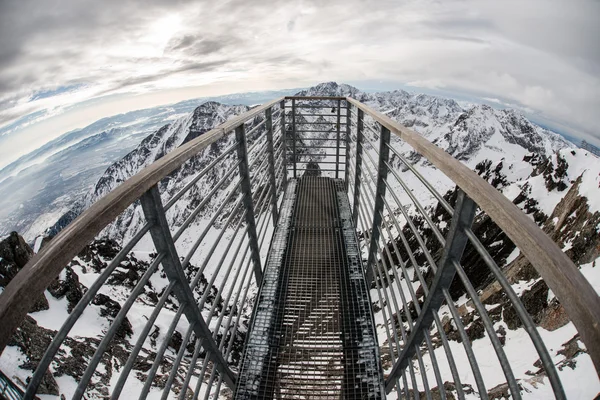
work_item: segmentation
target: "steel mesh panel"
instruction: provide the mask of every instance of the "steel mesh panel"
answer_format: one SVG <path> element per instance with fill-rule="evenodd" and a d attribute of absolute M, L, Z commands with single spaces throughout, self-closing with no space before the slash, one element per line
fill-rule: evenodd
<path fill-rule="evenodd" d="M 318 177 L 305 177 L 292 181 L 285 196 L 280 219 L 266 266 L 265 277 L 250 330 L 236 396 L 241 399 L 285 398 L 304 399 L 340 399 L 382 398 L 383 394 L 381 370 L 369 299 L 352 224 L 348 200 L 342 180 Z"/>

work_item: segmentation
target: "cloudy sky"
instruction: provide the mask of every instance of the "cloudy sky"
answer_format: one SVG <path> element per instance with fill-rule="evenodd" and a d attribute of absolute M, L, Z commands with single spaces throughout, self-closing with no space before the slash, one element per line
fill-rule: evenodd
<path fill-rule="evenodd" d="M 575 137 L 600 144 L 600 1 L 480 1 L 328 0 L 324 1 L 264 0 L 201 1 L 165 0 L 0 0 L 0 167 L 69 130 L 86 125 L 104 116 L 190 98 L 255 90 L 302 87 L 329 80 L 352 83 L 361 88 L 410 88 L 414 91 L 425 90 L 519 108 L 529 116 Z"/>

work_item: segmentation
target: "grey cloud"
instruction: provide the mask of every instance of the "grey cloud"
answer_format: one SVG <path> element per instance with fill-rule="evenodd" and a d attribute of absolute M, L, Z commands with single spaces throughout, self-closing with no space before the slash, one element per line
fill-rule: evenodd
<path fill-rule="evenodd" d="M 198 40 L 196 36 L 190 35 L 186 35 L 184 36 L 179 38 L 171 39 L 169 44 L 168 46 L 169 50 L 173 51 L 176 50 L 185 49 L 189 47 L 193 44 Z"/>
<path fill-rule="evenodd" d="M 168 77 L 179 73 L 191 71 L 202 72 L 212 71 L 221 66 L 227 64 L 228 60 L 220 60 L 222 61 L 208 62 L 199 62 L 186 64 L 184 65 L 154 74 L 127 78 L 119 80 L 113 82 L 110 88 L 98 93 L 98 96 L 109 94 L 117 90 L 138 85 L 154 82 L 162 78 Z"/>
<path fill-rule="evenodd" d="M 293 20 L 288 21 L 287 26 L 287 30 L 291 32 L 292 31 L 294 30 L 295 24 L 296 23 L 295 19 L 291 19 Z"/>
<path fill-rule="evenodd" d="M 204 56 L 212 54 L 231 47 L 243 45 L 243 40 L 233 35 L 206 35 L 202 36 L 198 35 L 187 35 L 177 37 L 170 40 L 167 46 L 166 52 L 177 52 L 177 51 L 190 56 Z"/>
<path fill-rule="evenodd" d="M 231 76 L 238 71 L 255 79 L 305 83 L 325 79 L 347 80 L 368 79 L 401 82 L 437 82 L 456 91 L 489 97 L 498 96 L 527 106 L 590 131 L 598 126 L 600 54 L 596 41 L 600 34 L 600 26 L 594 16 L 600 15 L 600 3 L 596 1 L 583 2 L 577 6 L 552 0 L 481 2 L 474 0 L 439 2 L 434 1 L 400 2 L 393 0 L 368 1 L 354 0 L 305 1 L 272 0 L 261 1 L 233 0 L 224 2 L 156 0 L 142 1 L 128 0 L 80 1 L 38 0 L 0 1 L 0 99 L 27 99 L 27 93 L 69 84 L 84 83 L 98 86 L 97 96 L 119 91 L 152 88 L 154 83 L 169 77 L 184 76 L 192 80 L 207 72 L 226 71 Z M 174 13 L 182 17 L 172 36 L 153 53 L 119 52 L 119 44 L 137 45 L 143 41 L 152 22 Z M 3 102 L 6 111 L 16 104 Z"/>

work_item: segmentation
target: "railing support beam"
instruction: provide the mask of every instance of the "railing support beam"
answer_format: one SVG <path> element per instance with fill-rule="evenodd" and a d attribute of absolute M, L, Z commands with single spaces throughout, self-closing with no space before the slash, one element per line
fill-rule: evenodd
<path fill-rule="evenodd" d="M 286 134 L 285 111 L 285 100 L 280 101 L 280 105 L 281 137 L 281 144 L 283 151 L 282 158 L 283 168 L 282 185 L 284 192 L 287 187 L 287 145 Z"/>
<path fill-rule="evenodd" d="M 367 285 L 371 285 L 373 278 L 373 271 L 377 256 L 378 243 L 381 230 L 381 225 L 383 222 L 382 215 L 384 204 L 384 199 L 386 192 L 386 183 L 388 171 L 387 163 L 389 158 L 389 149 L 388 145 L 390 141 L 390 130 L 383 126 L 381 127 L 379 155 L 377 185 L 375 196 L 374 210 L 371 237 L 367 265 L 366 275 Z"/>
<path fill-rule="evenodd" d="M 260 251 L 258 241 L 251 188 L 250 176 L 249 172 L 248 163 L 247 149 L 244 124 L 242 124 L 235 129 L 236 140 L 238 144 L 237 151 L 238 158 L 240 162 L 239 167 L 239 172 L 241 180 L 241 188 L 243 196 L 243 203 L 246 210 L 246 219 L 249 244 L 256 282 L 259 287 L 262 281 L 262 271 L 260 259 Z"/>
<path fill-rule="evenodd" d="M 442 256 L 428 294 L 420 314 L 403 349 L 386 382 L 386 392 L 389 393 L 393 388 L 397 379 L 415 354 L 416 346 L 420 346 L 424 339 L 425 329 L 429 329 L 434 319 L 434 314 L 440 308 L 445 297 L 443 291 L 449 287 L 453 280 L 456 273 L 453 263 L 460 261 L 468 240 L 466 230 L 471 227 L 477 206 L 463 191 L 459 189 L 455 211 Z"/>
<path fill-rule="evenodd" d="M 356 229 L 358 226 L 358 217 L 360 197 L 361 183 L 362 154 L 363 131 L 364 127 L 363 124 L 364 116 L 364 112 L 360 109 L 358 109 L 357 122 L 357 135 L 356 146 L 355 167 L 354 188 L 353 209 L 352 214 L 353 222 Z"/>
<path fill-rule="evenodd" d="M 341 100 L 337 100 L 337 112 L 336 135 L 336 161 L 335 176 L 337 180 L 339 177 L 339 163 L 340 145 L 341 123 L 340 125 L 341 109 Z"/>
<path fill-rule="evenodd" d="M 272 188 L 271 197 L 271 201 L 273 224 L 274 228 L 277 224 L 278 219 L 277 200 L 277 189 L 275 171 L 275 163 L 274 152 L 273 137 L 272 114 L 272 108 L 269 108 L 265 111 L 266 123 L 267 150 L 268 154 L 268 163 L 270 184 Z"/>
<path fill-rule="evenodd" d="M 350 103 L 346 101 L 347 105 L 346 112 L 346 131 L 345 154 L 345 185 L 346 191 L 348 191 L 349 181 L 349 161 L 350 145 L 351 127 L 350 123 L 351 111 L 350 107 L 351 107 Z"/>
<path fill-rule="evenodd" d="M 197 337 L 202 338 L 204 348 L 211 354 L 211 358 L 225 381 L 231 387 L 235 387 L 236 377 L 231 370 L 215 342 L 212 338 L 212 334 L 205 321 L 197 305 L 180 262 L 169 228 L 158 189 L 156 185 L 141 196 L 140 200 L 145 217 L 151 225 L 150 233 L 158 254 L 166 254 L 162 261 L 163 268 L 169 280 L 174 283 L 173 291 L 179 302 L 181 307 L 184 307 L 184 313 L 192 326 Z"/>
<path fill-rule="evenodd" d="M 293 173 L 293 177 L 297 179 L 297 169 L 296 148 L 296 127 L 295 122 L 296 110 L 296 106 L 295 99 L 292 99 L 292 151 Z"/>

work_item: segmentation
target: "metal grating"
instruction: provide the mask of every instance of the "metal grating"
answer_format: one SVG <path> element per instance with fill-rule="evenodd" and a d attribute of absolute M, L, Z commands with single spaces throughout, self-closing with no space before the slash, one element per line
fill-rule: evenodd
<path fill-rule="evenodd" d="M 382 376 L 368 293 L 363 275 L 346 192 L 342 180 L 318 177 L 304 177 L 297 180 L 290 180 L 265 272 L 265 277 L 253 319 L 238 382 L 237 398 L 244 399 L 282 398 L 299 399 L 350 399 L 379 398 L 383 397 Z"/>

